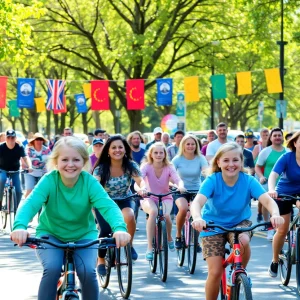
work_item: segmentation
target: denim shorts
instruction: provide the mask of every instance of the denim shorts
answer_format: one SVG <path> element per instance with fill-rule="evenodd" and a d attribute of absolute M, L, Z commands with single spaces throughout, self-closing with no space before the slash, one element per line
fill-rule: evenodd
<path fill-rule="evenodd" d="M 24 179 L 25 177 L 25 189 L 28 190 L 33 190 L 33 189 L 37 183 L 40 179 L 42 177 L 36 177 L 31 175 L 27 173 L 26 172 Z"/>

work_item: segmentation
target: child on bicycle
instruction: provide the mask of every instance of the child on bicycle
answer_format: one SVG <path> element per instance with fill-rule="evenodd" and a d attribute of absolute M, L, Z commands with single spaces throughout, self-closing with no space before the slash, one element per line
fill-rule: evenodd
<path fill-rule="evenodd" d="M 36 231 L 37 238 L 48 234 L 50 241 L 59 242 L 72 242 L 81 243 L 98 238 L 98 233 L 92 212 L 92 207 L 96 207 L 113 228 L 117 246 L 125 246 L 130 240 L 130 236 L 126 231 L 126 225 L 119 209 L 96 179 L 86 171 L 89 157 L 85 144 L 77 137 L 67 136 L 58 140 L 48 161 L 48 170 L 53 170 L 41 179 L 32 192 L 18 209 L 11 239 L 20 246 L 25 243 L 28 236 L 27 225 L 42 206 L 42 211 Z M 55 299 L 57 285 L 64 259 L 64 251 L 45 245 L 46 250 L 38 249 L 37 254 L 44 270 L 38 293 L 38 300 Z M 99 289 L 96 272 L 97 250 L 93 248 L 75 250 L 74 256 L 77 274 L 81 283 L 83 299 L 99 299 Z"/>
<path fill-rule="evenodd" d="M 265 206 L 272 216 L 270 220 L 275 228 L 284 223 L 284 219 L 280 217 L 278 207 L 275 202 L 265 191 L 260 184 L 254 177 L 244 173 L 243 162 L 243 153 L 241 148 L 238 144 L 230 142 L 221 146 L 217 152 L 212 162 L 211 170 L 212 174 L 203 182 L 197 195 L 192 204 L 191 209 L 193 220 L 193 227 L 201 233 L 203 246 L 203 258 L 207 261 L 208 267 L 208 276 L 205 289 L 206 293 L 206 299 L 212 300 L 217 299 L 223 270 L 222 262 L 225 252 L 225 245 L 228 240 L 232 247 L 234 235 L 231 233 L 227 234 L 218 229 L 207 232 L 201 232 L 206 227 L 206 222 L 212 221 L 216 224 L 226 227 L 247 227 L 251 226 L 250 218 L 251 214 L 250 202 L 252 198 L 256 198 Z M 251 237 L 251 232 L 239 234 L 239 238 L 241 246 L 243 267 L 246 267 L 249 260 L 251 252 L 249 244 Z"/>
<path fill-rule="evenodd" d="M 164 194 L 169 192 L 169 182 L 176 184 L 181 192 L 185 191 L 183 182 L 177 174 L 173 165 L 169 162 L 164 144 L 160 142 L 155 142 L 149 149 L 147 153 L 147 159 L 141 166 L 142 177 L 145 181 L 148 192 L 149 191 L 156 194 Z M 158 199 L 151 195 L 150 198 L 146 198 L 140 202 L 143 209 L 149 216 L 147 223 L 147 235 L 148 245 L 146 253 L 146 260 L 150 261 L 153 260 L 152 242 L 155 231 L 155 221 L 158 214 Z M 166 220 L 168 240 L 168 244 L 170 251 L 175 251 L 175 246 L 171 235 L 172 225 L 170 214 L 173 204 L 172 194 L 163 198 L 164 211 Z"/>

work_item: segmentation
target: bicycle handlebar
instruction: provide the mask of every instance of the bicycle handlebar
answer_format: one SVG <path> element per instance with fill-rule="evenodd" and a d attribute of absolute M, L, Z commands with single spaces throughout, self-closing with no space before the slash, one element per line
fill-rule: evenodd
<path fill-rule="evenodd" d="M 281 194 L 276 198 L 275 199 L 275 200 L 282 201 L 286 201 L 293 200 L 300 201 L 300 197 L 296 196 L 289 195 L 285 194 Z"/>
<path fill-rule="evenodd" d="M 115 201 L 121 201 L 136 197 L 141 198 L 142 198 L 139 194 L 135 193 L 136 194 L 132 194 L 126 197 L 120 198 L 111 198 Z"/>
<path fill-rule="evenodd" d="M 147 196 L 152 196 L 150 195 L 157 197 L 161 199 L 162 198 L 171 194 L 174 194 L 179 192 L 177 191 L 170 191 L 170 192 L 163 194 L 157 194 L 150 192 L 147 193 Z"/>
<path fill-rule="evenodd" d="M 77 244 L 73 242 L 63 243 L 59 243 L 52 241 L 47 240 L 49 239 L 43 238 L 35 238 L 29 237 L 23 245 L 24 246 L 28 246 L 35 245 L 39 247 L 42 244 L 48 244 L 54 246 L 54 247 L 66 250 L 69 249 L 73 250 L 78 249 L 86 248 L 93 245 L 98 244 L 99 244 L 99 248 L 106 248 L 115 247 L 116 245 L 115 238 L 102 238 L 84 243 Z"/>
<path fill-rule="evenodd" d="M 0 170 L 0 174 L 2 172 L 4 172 L 8 174 L 23 173 L 29 173 L 27 169 L 18 169 L 20 170 L 12 171 Z"/>
<path fill-rule="evenodd" d="M 233 232 L 240 233 L 248 231 L 251 231 L 258 227 L 264 226 L 268 227 L 272 227 L 272 226 L 271 222 L 262 222 L 264 223 L 260 223 L 250 226 L 252 227 L 237 227 L 227 228 L 219 225 L 213 224 L 206 224 L 206 229 L 209 228 L 213 229 L 214 228 L 218 228 L 224 231 L 229 232 Z"/>

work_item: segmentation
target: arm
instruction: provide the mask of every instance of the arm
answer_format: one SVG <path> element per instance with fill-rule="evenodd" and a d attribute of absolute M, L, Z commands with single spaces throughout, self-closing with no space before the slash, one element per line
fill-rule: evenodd
<path fill-rule="evenodd" d="M 273 198 L 277 198 L 278 196 L 277 192 L 275 190 L 276 183 L 277 179 L 279 176 L 280 175 L 273 171 L 272 170 L 268 180 L 268 191 L 269 189 L 268 194 Z"/>
<path fill-rule="evenodd" d="M 193 220 L 192 225 L 196 230 L 201 231 L 202 231 L 205 226 L 206 228 L 206 222 L 202 219 L 201 214 L 202 207 L 203 207 L 207 200 L 206 196 L 205 196 L 202 194 L 197 194 L 197 195 L 194 199 L 191 206 L 191 212 L 194 222 Z"/>
<path fill-rule="evenodd" d="M 255 145 L 255 146 L 252 152 L 253 159 L 254 161 L 257 157 L 259 153 L 259 145 Z"/>
<path fill-rule="evenodd" d="M 141 176 L 135 176 L 131 177 L 133 178 L 135 182 L 134 187 L 134 188 L 141 197 L 142 197 L 146 196 L 147 192 L 146 186 L 145 182 Z"/>
<path fill-rule="evenodd" d="M 266 176 L 265 178 L 262 172 L 262 169 L 260 168 L 264 167 L 257 164 L 255 166 L 255 172 L 258 177 L 261 184 L 265 183 L 267 180 Z"/>
<path fill-rule="evenodd" d="M 33 171 L 32 170 L 32 165 L 31 161 L 28 156 L 23 156 L 25 157 L 21 157 L 22 162 L 23 162 L 28 169 L 29 170 Z"/>

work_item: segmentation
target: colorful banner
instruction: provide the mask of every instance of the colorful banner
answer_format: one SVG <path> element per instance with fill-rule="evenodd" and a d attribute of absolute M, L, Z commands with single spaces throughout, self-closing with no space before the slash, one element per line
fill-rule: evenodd
<path fill-rule="evenodd" d="M 60 110 L 64 108 L 63 106 L 64 94 L 65 80 L 59 80 L 47 79 L 46 82 L 48 87 L 48 91 L 47 110 L 51 110 L 55 109 L 56 110 Z"/>
<path fill-rule="evenodd" d="M 276 117 L 279 118 L 284 118 L 284 120 L 287 116 L 287 101 L 285 100 L 276 100 Z"/>
<path fill-rule="evenodd" d="M 251 77 L 251 73 L 250 71 L 248 72 L 240 72 L 236 73 L 237 83 L 237 94 L 238 96 L 243 95 L 247 95 L 252 94 L 252 84 Z"/>
<path fill-rule="evenodd" d="M 179 117 L 185 117 L 186 115 L 186 109 L 185 96 L 183 92 L 178 92 L 177 95 L 176 113 L 176 115 Z"/>
<path fill-rule="evenodd" d="M 86 99 L 90 99 L 91 97 L 91 83 L 85 83 L 83 84 L 83 88 L 84 94 Z"/>
<path fill-rule="evenodd" d="M 198 76 L 193 76 L 195 77 L 188 77 L 184 78 L 184 85 L 185 101 L 188 102 L 192 102 L 199 101 L 199 80 Z"/>
<path fill-rule="evenodd" d="M 266 69 L 264 70 L 266 81 L 268 93 L 282 93 L 283 89 L 282 88 L 282 84 L 280 76 L 279 69 L 278 68 L 275 68 L 271 69 Z"/>
<path fill-rule="evenodd" d="M 46 111 L 45 100 L 46 99 L 39 97 L 41 98 L 34 98 L 36 106 L 36 109 L 38 113 Z"/>
<path fill-rule="evenodd" d="M 35 83 L 35 79 L 23 78 L 18 78 L 17 81 L 17 104 L 19 108 L 30 108 L 30 109 L 34 108 L 34 103 Z"/>
<path fill-rule="evenodd" d="M 53 109 L 54 113 L 54 114 L 65 113 L 67 112 L 66 97 L 64 94 L 63 98 L 62 105 L 60 109 L 56 109 L 56 108 Z"/>
<path fill-rule="evenodd" d="M 79 113 L 85 113 L 89 110 L 87 108 L 85 94 L 76 94 L 75 96 L 75 100 L 78 114 Z"/>
<path fill-rule="evenodd" d="M 138 79 L 136 80 L 126 80 L 126 89 L 127 105 L 127 109 L 130 110 L 142 110 L 145 108 L 144 87 L 144 80 L 142 79 Z"/>
<path fill-rule="evenodd" d="M 20 117 L 20 113 L 19 109 L 17 105 L 17 100 L 10 100 L 9 102 L 8 100 L 9 111 L 9 115 L 12 117 Z"/>
<path fill-rule="evenodd" d="M 109 81 L 107 80 L 95 80 L 91 81 L 91 96 L 92 100 L 91 109 L 94 110 L 110 110 L 109 99 Z"/>
<path fill-rule="evenodd" d="M 226 85 L 226 80 L 225 75 L 220 74 L 218 75 L 213 75 L 210 77 L 212 86 L 213 98 L 214 100 L 218 100 L 222 99 L 227 98 Z"/>
<path fill-rule="evenodd" d="M 6 108 L 6 99 L 7 83 L 7 77 L 5 76 L 0 76 L 0 109 L 5 108 Z"/>
<path fill-rule="evenodd" d="M 173 80 L 170 78 L 166 79 L 158 79 L 156 80 L 157 84 L 157 105 L 160 106 L 168 106 L 172 105 L 173 84 Z"/>

